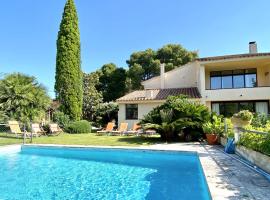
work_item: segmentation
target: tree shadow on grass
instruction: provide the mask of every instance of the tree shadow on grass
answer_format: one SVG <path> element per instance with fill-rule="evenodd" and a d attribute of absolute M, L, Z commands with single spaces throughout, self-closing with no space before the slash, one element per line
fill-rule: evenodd
<path fill-rule="evenodd" d="M 119 142 L 125 142 L 130 144 L 143 145 L 148 144 L 148 145 L 164 143 L 164 142 L 160 137 L 156 136 L 147 137 L 141 136 L 126 136 L 128 137 L 123 137 L 118 139 Z"/>
<path fill-rule="evenodd" d="M 16 136 L 17 135 L 8 133 L 6 134 L 0 134 L 0 138 L 4 138 L 13 139 L 22 139 L 20 137 L 16 137 Z"/>

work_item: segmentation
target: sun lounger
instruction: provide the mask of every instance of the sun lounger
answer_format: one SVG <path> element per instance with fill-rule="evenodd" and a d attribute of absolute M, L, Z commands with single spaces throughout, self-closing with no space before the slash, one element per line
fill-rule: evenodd
<path fill-rule="evenodd" d="M 98 131 L 97 130 L 96 135 L 100 135 L 98 136 L 110 133 L 112 130 L 113 132 L 114 125 L 116 125 L 112 122 L 109 122 L 106 127 L 106 128 L 100 131 Z"/>
<path fill-rule="evenodd" d="M 42 129 L 41 128 L 39 124 L 38 123 L 35 123 L 31 124 L 32 135 L 33 133 L 35 136 L 46 135 L 46 132 Z"/>
<path fill-rule="evenodd" d="M 53 124 L 49 124 L 50 134 L 51 135 L 59 135 L 62 131 L 63 133 L 62 129 L 57 125 L 59 124 L 54 123 Z"/>
<path fill-rule="evenodd" d="M 15 134 L 17 138 L 19 136 L 23 137 L 24 133 L 28 138 L 30 135 L 30 133 L 26 132 L 22 132 L 19 125 L 18 121 L 8 121 L 8 124 L 10 128 L 11 133 Z"/>
<path fill-rule="evenodd" d="M 134 123 L 132 129 L 131 129 L 124 133 L 126 135 L 134 135 L 138 136 L 139 134 L 143 132 L 141 126 L 136 123 Z"/>
<path fill-rule="evenodd" d="M 110 134 L 113 135 L 121 135 L 125 133 L 126 132 L 127 132 L 128 127 L 128 123 L 121 123 L 118 129 L 119 130 L 111 131 Z"/>

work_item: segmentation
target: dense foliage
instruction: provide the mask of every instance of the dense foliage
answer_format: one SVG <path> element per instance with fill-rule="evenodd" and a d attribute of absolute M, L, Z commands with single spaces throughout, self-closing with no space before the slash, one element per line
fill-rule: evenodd
<path fill-rule="evenodd" d="M 30 121 L 41 121 L 45 116 L 45 110 L 49 107 L 50 103 L 50 99 L 47 94 L 46 90 L 42 85 L 37 82 L 36 78 L 19 73 L 14 73 L 4 77 L 0 82 L 0 112 L 1 118 L 5 119 L 9 118 L 10 119 L 14 119 L 25 122 Z"/>
<path fill-rule="evenodd" d="M 104 102 L 108 102 L 113 101 L 122 96 L 126 93 L 126 70 L 122 68 L 118 68 L 115 64 L 111 63 L 102 66 L 99 72 L 100 76 L 99 77 L 99 83 L 97 86 L 98 91 L 102 92 Z"/>
<path fill-rule="evenodd" d="M 95 120 L 96 113 L 99 106 L 102 102 L 103 98 L 102 97 L 102 93 L 96 89 L 96 87 L 99 83 L 99 77 L 98 73 L 94 72 L 95 73 L 85 74 L 84 73 L 83 80 L 83 119 L 87 119 L 85 120 L 91 121 Z"/>
<path fill-rule="evenodd" d="M 61 109 L 64 113 L 69 115 L 71 119 L 75 120 L 79 120 L 82 114 L 82 102 L 83 98 L 82 83 L 81 59 L 80 36 L 78 22 L 78 18 L 74 2 L 73 0 L 67 0 L 61 22 L 60 26 L 60 30 L 58 34 L 57 45 L 56 72 L 55 80 L 56 78 L 55 86 L 56 98 L 60 101 L 61 105 Z"/>
<path fill-rule="evenodd" d="M 70 120 L 69 116 L 60 111 L 57 111 L 53 113 L 53 121 L 55 122 L 62 128 L 66 127 L 70 122 Z"/>
<path fill-rule="evenodd" d="M 91 125 L 88 121 L 84 120 L 79 121 L 73 122 L 66 126 L 65 129 L 66 132 L 74 134 L 85 133 L 90 133 L 91 131 Z"/>
<path fill-rule="evenodd" d="M 161 136 L 165 140 L 170 140 L 177 137 L 180 131 L 186 129 L 202 129 L 203 124 L 210 120 L 210 112 L 206 106 L 189 100 L 183 96 L 170 96 L 164 104 L 155 108 L 146 115 L 140 122 L 144 129 L 155 129 Z"/>
<path fill-rule="evenodd" d="M 253 114 L 248 110 L 243 110 L 239 112 L 234 114 L 233 117 L 238 118 L 245 121 L 249 121 L 252 120 L 253 116 Z"/>
<path fill-rule="evenodd" d="M 189 51 L 184 48 L 178 44 L 169 44 L 164 46 L 156 51 L 149 49 L 142 51 L 132 53 L 127 63 L 129 67 L 128 74 L 127 72 L 128 77 L 131 87 L 129 90 L 134 90 L 142 88 L 140 81 L 147 80 L 155 76 L 159 75 L 160 71 L 160 63 L 165 63 L 165 70 L 168 71 L 185 64 L 193 60 L 198 56 L 196 52 Z"/>
<path fill-rule="evenodd" d="M 99 125 L 103 126 L 109 122 L 114 120 L 117 124 L 117 117 L 119 108 L 117 103 L 111 102 L 107 103 L 104 103 L 100 104 L 97 110 L 94 123 L 98 126 Z"/>
<path fill-rule="evenodd" d="M 244 133 L 241 137 L 239 143 L 241 145 L 253 150 L 260 152 L 269 156 L 270 156 L 270 133 L 266 134 L 245 133 Z"/>
<path fill-rule="evenodd" d="M 208 134 L 212 134 L 221 135 L 224 133 L 224 126 L 223 119 L 219 116 L 213 115 L 212 118 L 212 120 L 203 124 L 202 128 L 203 128 L 204 133 Z"/>

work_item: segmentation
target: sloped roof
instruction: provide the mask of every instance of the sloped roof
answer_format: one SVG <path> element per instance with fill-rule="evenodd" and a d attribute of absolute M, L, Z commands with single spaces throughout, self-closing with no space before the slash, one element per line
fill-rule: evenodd
<path fill-rule="evenodd" d="M 210 61 L 224 60 L 229 59 L 243 58 L 256 57 L 270 56 L 270 52 L 265 52 L 267 53 L 253 53 L 239 54 L 229 55 L 219 56 L 207 57 L 201 58 L 197 58 L 196 60 L 201 62 Z"/>
<path fill-rule="evenodd" d="M 166 97 L 173 96 L 182 95 L 186 95 L 190 98 L 201 98 L 201 96 L 199 92 L 197 87 L 193 87 L 189 88 L 179 88 L 159 89 L 155 89 L 139 90 L 132 92 L 116 100 L 119 102 L 124 101 L 136 101 L 155 100 L 164 100 L 168 98 Z"/>

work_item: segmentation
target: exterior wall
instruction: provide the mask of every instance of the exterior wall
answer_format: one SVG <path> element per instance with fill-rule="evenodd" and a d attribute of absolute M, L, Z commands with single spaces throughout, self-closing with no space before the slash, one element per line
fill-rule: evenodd
<path fill-rule="evenodd" d="M 118 120 L 118 124 L 120 124 L 122 122 L 127 122 L 128 124 L 128 128 L 130 129 L 132 128 L 134 123 L 138 123 L 140 119 L 142 119 L 144 115 L 145 115 L 150 112 L 153 108 L 158 106 L 162 104 L 164 102 L 152 102 L 146 103 L 140 102 L 142 103 L 138 103 L 138 120 L 126 120 L 126 103 L 119 103 Z M 130 103 L 132 103 L 131 101 Z"/>
<path fill-rule="evenodd" d="M 164 88 L 177 88 L 194 87 L 198 87 L 198 74 L 199 68 L 200 66 L 198 62 L 192 62 L 168 72 L 165 73 L 165 79 Z M 145 89 L 154 89 L 161 88 L 161 80 L 160 76 L 159 76 L 143 82 L 142 81 L 142 85 L 143 85 Z"/>
<path fill-rule="evenodd" d="M 203 95 L 203 99 L 206 101 L 233 101 L 252 100 L 261 100 L 270 99 L 270 87 L 260 87 L 256 88 L 247 88 L 231 89 L 211 90 L 205 90 L 204 94 Z"/>

